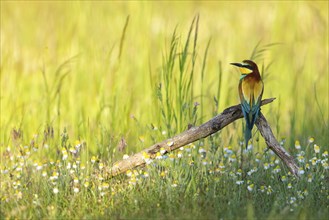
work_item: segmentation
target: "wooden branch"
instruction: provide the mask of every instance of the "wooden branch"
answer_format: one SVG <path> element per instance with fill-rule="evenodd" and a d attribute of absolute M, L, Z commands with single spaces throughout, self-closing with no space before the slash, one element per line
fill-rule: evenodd
<path fill-rule="evenodd" d="M 145 165 L 145 161 L 144 156 L 145 153 L 150 156 L 150 159 L 154 159 L 162 147 L 166 151 L 161 155 L 163 155 L 179 148 L 195 141 L 206 137 L 220 130 L 229 124 L 238 119 L 243 117 L 240 104 L 238 105 L 232 106 L 224 110 L 223 112 L 207 122 L 197 127 L 193 127 L 180 134 L 156 144 L 142 151 L 131 156 L 127 159 L 116 162 L 108 171 L 109 175 L 112 176 L 118 175 L 138 166 Z M 266 120 L 262 114 L 260 118 L 256 123 L 258 128 L 265 139 L 270 149 L 274 151 L 284 162 L 293 174 L 296 175 L 298 174 L 298 168 L 293 159 L 278 143 L 275 138 Z M 261 105 L 265 105 L 272 102 L 275 98 L 262 100 Z"/>
<path fill-rule="evenodd" d="M 265 140 L 265 141 L 267 145 L 275 154 L 281 158 L 281 159 L 289 169 L 294 176 L 298 177 L 299 173 L 298 175 L 299 168 L 295 162 L 293 157 L 287 152 L 285 150 L 278 142 L 274 136 L 272 131 L 266 119 L 262 113 L 261 113 L 256 122 L 256 125 L 261 134 Z"/>

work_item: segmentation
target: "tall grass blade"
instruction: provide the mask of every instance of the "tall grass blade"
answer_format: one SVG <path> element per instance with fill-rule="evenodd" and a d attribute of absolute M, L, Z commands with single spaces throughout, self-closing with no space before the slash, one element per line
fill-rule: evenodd
<path fill-rule="evenodd" d="M 122 50 L 123 52 L 123 47 L 125 39 L 127 29 L 129 22 L 130 16 L 129 14 L 126 18 L 126 20 L 122 33 L 120 40 L 120 44 L 118 56 L 118 60 L 120 61 L 121 60 Z"/>

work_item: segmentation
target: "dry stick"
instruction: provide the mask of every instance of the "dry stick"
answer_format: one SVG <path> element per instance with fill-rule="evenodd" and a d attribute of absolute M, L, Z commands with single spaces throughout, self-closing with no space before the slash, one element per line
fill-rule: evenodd
<path fill-rule="evenodd" d="M 272 131 L 266 119 L 262 113 L 260 113 L 260 117 L 257 118 L 256 125 L 257 127 L 263 137 L 264 138 L 267 145 L 273 152 L 281 158 L 285 164 L 289 169 L 294 176 L 298 177 L 298 174 L 299 168 L 295 162 L 292 156 L 287 152 L 285 150 L 278 142 L 274 136 Z"/>
<path fill-rule="evenodd" d="M 138 166 L 145 165 L 145 159 L 144 157 L 145 153 L 149 155 L 150 159 L 154 159 L 162 147 L 165 151 L 162 155 L 170 152 L 195 141 L 208 136 L 220 130 L 229 124 L 238 119 L 243 117 L 240 105 L 235 105 L 230 107 L 226 109 L 220 114 L 213 118 L 207 122 L 197 127 L 193 127 L 186 131 L 173 137 L 163 141 L 155 144 L 148 148 L 142 151 L 131 156 L 127 159 L 116 162 L 108 171 L 110 176 L 114 176 L 125 172 L 130 169 L 134 168 Z M 298 167 L 291 156 L 279 145 L 272 132 L 266 120 L 262 113 L 256 123 L 256 124 L 261 133 L 270 149 L 274 151 L 283 161 L 292 173 L 296 176 L 298 176 Z M 261 106 L 272 102 L 275 98 L 262 100 Z"/>

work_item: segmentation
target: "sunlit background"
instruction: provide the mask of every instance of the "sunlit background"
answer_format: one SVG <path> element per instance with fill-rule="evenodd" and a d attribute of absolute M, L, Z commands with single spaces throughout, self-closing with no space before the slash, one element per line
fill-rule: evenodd
<path fill-rule="evenodd" d="M 212 2 L 105 2 L 23 2 L 7 1 L 1 3 L 1 147 L 5 147 L 12 144 L 13 129 L 22 133 L 23 142 L 28 143 L 36 133 L 42 135 L 47 127 L 54 127 L 55 139 L 65 128 L 73 139 L 86 141 L 89 151 L 98 152 L 105 148 L 112 152 L 123 137 L 128 145 L 126 151 L 130 153 L 161 140 L 161 136 L 154 139 L 150 138 L 148 127 L 155 126 L 161 131 L 164 139 L 173 133 L 166 128 L 157 96 L 157 88 L 164 83 L 161 72 L 170 49 L 170 42 L 175 30 L 179 48 L 182 52 L 193 19 L 199 15 L 197 36 L 195 68 L 193 80 L 193 103 L 199 103 L 196 124 L 186 119 L 181 127 L 173 129 L 176 133 L 186 129 L 189 123 L 196 125 L 205 122 L 224 109 L 239 102 L 237 88 L 240 75 L 229 63 L 249 59 L 255 47 L 261 52 L 256 61 L 260 68 L 270 66 L 264 73 L 265 90 L 263 98 L 277 97 L 275 102 L 262 108 L 278 139 L 286 138 L 291 144 L 297 139 L 305 141 L 310 137 L 315 137 L 319 144 L 328 145 L 328 1 L 316 2 L 260 2 Z M 240 120 L 223 130 L 220 146 L 228 145 L 242 139 L 242 121 Z M 207 45 L 210 40 L 205 66 L 204 79 L 200 79 Z M 188 75 L 192 65 L 190 56 L 186 73 Z M 219 103 L 217 110 L 214 97 L 218 97 Z M 191 57 L 194 41 L 188 51 Z"/>
<path fill-rule="evenodd" d="M 328 33 L 328 1 L 204 1 L 200 2 L 172 1 L 1 1 L 1 55 L 0 76 L 1 80 L 0 109 L 0 219 L 247 219 L 326 219 L 329 214 L 328 197 L 329 106 Z M 170 152 L 162 148 L 154 154 L 144 151 L 139 155 L 143 166 L 122 169 L 115 161 L 122 160 L 124 165 L 131 165 L 131 155 L 194 126 L 198 126 L 216 116 L 228 107 L 239 103 L 238 93 L 239 71 L 229 63 L 252 58 L 258 65 L 265 84 L 264 98 L 276 97 L 274 102 L 261 108 L 280 144 L 291 156 L 298 167 L 298 178 L 291 173 L 277 155 L 270 151 L 255 127 L 250 145 L 245 149 L 243 139 L 244 120 L 237 120 L 213 135 Z M 123 173 L 114 177 L 109 171 L 114 166 Z M 167 146 L 178 144 L 168 141 Z"/>

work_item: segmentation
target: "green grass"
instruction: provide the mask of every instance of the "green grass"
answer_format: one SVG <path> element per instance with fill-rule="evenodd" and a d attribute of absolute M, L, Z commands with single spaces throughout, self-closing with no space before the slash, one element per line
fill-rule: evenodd
<path fill-rule="evenodd" d="M 301 149 L 297 149 L 297 142 L 294 155 L 298 158 L 301 176 L 298 180 L 288 172 L 275 155 L 271 151 L 260 152 L 256 157 L 252 149 L 244 153 L 247 160 L 242 171 L 239 167 L 240 163 L 237 159 L 240 151 L 235 151 L 230 147 L 219 150 L 213 153 L 193 144 L 188 145 L 178 151 L 157 159 L 142 169 L 137 169 L 130 171 L 123 175 L 108 179 L 107 172 L 107 162 L 93 157 L 85 163 L 78 158 L 84 150 L 80 142 L 67 150 L 63 148 L 59 153 L 57 161 L 44 159 L 41 163 L 32 158 L 39 158 L 40 150 L 45 154 L 52 149 L 23 148 L 20 154 L 16 155 L 10 150 L 6 151 L 4 167 L 2 171 L 1 216 L 11 218 L 95 218 L 112 216 L 118 218 L 177 218 L 182 219 L 245 218 L 288 218 L 325 219 L 328 214 L 328 151 L 311 149 L 307 156 L 302 156 L 314 143 L 311 139 L 308 143 L 302 144 Z M 78 152 L 73 151 L 80 148 Z"/>
<path fill-rule="evenodd" d="M 247 218 L 272 219 L 324 219 L 329 215 L 328 164 L 329 139 L 328 128 L 328 2 L 272 2 L 265 4 L 258 2 L 241 3 L 211 2 L 198 3 L 186 2 L 130 2 L 126 4 L 118 2 L 5 2 L 1 1 L 1 116 L 0 120 L 1 178 L 1 218 L 104 218 L 227 219 Z M 261 108 L 280 142 L 297 159 L 302 177 L 296 180 L 273 153 L 268 150 L 258 131 L 253 130 L 253 149 L 244 152 L 241 146 L 243 123 L 240 119 L 216 134 L 156 160 L 148 165 L 113 178 L 109 177 L 106 172 L 113 162 L 185 130 L 190 126 L 199 125 L 219 113 L 225 108 L 239 102 L 237 89 L 239 74 L 228 64 L 252 57 L 259 64 L 265 84 L 264 98 L 277 97 L 277 101 Z M 242 152 L 245 161 L 240 169 Z"/>

